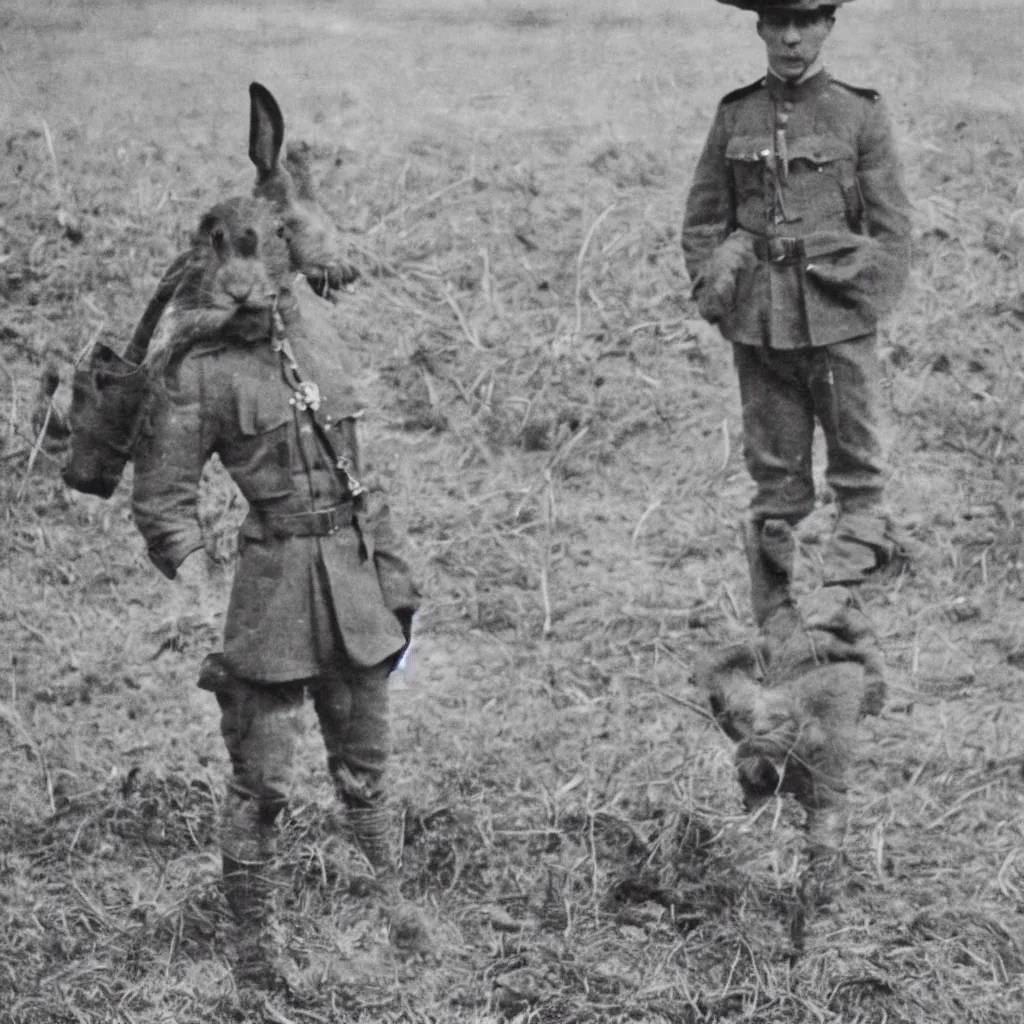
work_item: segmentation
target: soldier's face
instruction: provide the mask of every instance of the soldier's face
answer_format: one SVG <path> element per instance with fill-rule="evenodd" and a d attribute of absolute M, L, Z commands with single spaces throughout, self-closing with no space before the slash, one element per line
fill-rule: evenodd
<path fill-rule="evenodd" d="M 758 21 L 757 30 L 766 46 L 769 67 L 779 77 L 786 81 L 797 81 L 817 59 L 834 23 L 834 18 L 817 12 L 769 11 L 762 13 Z"/>

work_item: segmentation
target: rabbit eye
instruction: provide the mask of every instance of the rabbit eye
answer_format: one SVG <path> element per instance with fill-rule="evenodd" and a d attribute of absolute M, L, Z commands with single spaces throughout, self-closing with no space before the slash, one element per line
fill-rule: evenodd
<path fill-rule="evenodd" d="M 283 223 L 278 225 L 276 232 L 277 237 L 282 238 L 286 235 L 286 230 Z"/>
<path fill-rule="evenodd" d="M 226 237 L 223 227 L 217 225 L 211 231 L 211 241 L 215 249 L 219 252 L 223 250 L 225 246 Z"/>

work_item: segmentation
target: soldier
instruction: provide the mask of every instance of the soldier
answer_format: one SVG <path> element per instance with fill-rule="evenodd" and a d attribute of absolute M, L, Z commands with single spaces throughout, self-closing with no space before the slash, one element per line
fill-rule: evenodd
<path fill-rule="evenodd" d="M 784 525 L 794 525 L 813 510 L 812 443 L 815 421 L 822 425 L 827 447 L 826 477 L 837 503 L 836 527 L 825 552 L 825 583 L 853 585 L 900 556 L 881 506 L 886 471 L 878 427 L 879 368 L 876 351 L 876 324 L 894 305 L 906 281 L 910 257 L 909 207 L 884 105 L 874 90 L 852 86 L 830 77 L 820 56 L 842 0 L 719 0 L 758 14 L 757 31 L 767 50 L 768 73 L 760 80 L 723 97 L 695 172 L 685 211 L 682 245 L 700 313 L 732 343 L 741 396 L 746 464 L 756 486 L 746 533 L 756 619 L 762 626 L 782 608 L 781 623 L 791 622 L 792 539 Z"/>
<path fill-rule="evenodd" d="M 292 279 L 281 221 L 269 203 L 244 197 L 219 203 L 202 218 L 180 283 L 149 346 L 145 366 L 153 382 L 132 454 L 135 464 L 133 511 L 151 560 L 164 575 L 201 590 L 206 556 L 196 510 L 203 465 L 215 453 L 248 502 L 225 627 L 223 652 L 207 658 L 199 684 L 215 693 L 232 770 L 222 814 L 220 837 L 226 896 L 237 922 L 236 980 L 246 987 L 288 988 L 293 977 L 276 918 L 271 867 L 276 819 L 288 799 L 305 695 L 311 696 L 325 742 L 328 768 L 350 829 L 377 874 L 392 912 L 398 909 L 397 867 L 383 775 L 389 755 L 389 676 L 408 643 L 419 595 L 398 549 L 386 505 L 373 503 L 361 483 L 355 428 L 362 411 L 342 355 L 340 338 L 316 318 L 320 301 L 301 277 Z M 403 913 L 402 936 L 410 945 L 423 923 Z"/>

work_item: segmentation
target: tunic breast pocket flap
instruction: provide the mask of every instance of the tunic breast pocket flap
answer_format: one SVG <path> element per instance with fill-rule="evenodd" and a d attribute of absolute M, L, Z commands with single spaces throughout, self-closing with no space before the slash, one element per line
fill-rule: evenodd
<path fill-rule="evenodd" d="M 860 198 L 856 180 L 856 154 L 852 146 L 841 138 L 825 135 L 807 135 L 788 142 L 788 158 L 791 175 L 791 184 L 800 214 L 823 226 L 830 221 L 844 222 L 852 229 L 859 224 L 862 213 Z"/>
<path fill-rule="evenodd" d="M 237 409 L 239 430 L 245 435 L 250 436 L 267 433 L 278 428 L 292 420 L 292 407 L 289 401 L 290 395 L 282 386 L 263 382 L 256 386 L 240 388 L 237 393 Z"/>
<path fill-rule="evenodd" d="M 245 382 L 249 385 L 240 387 L 236 390 L 238 433 L 237 443 L 221 456 L 233 478 L 249 502 L 266 500 L 291 494 L 294 490 L 292 475 L 292 435 L 293 409 L 289 402 L 289 392 L 278 382 Z"/>
<path fill-rule="evenodd" d="M 855 169 L 856 153 L 850 144 L 841 139 L 829 136 L 817 135 L 809 135 L 788 141 L 788 158 L 791 169 L 804 163 L 805 168 L 814 172 L 827 174 L 844 184 L 855 182 Z"/>
<path fill-rule="evenodd" d="M 765 168 L 771 153 L 771 139 L 766 135 L 738 135 L 728 139 L 725 156 L 732 196 L 735 206 L 735 215 L 739 223 L 757 230 L 763 230 L 760 226 L 764 216 L 766 180 Z"/>

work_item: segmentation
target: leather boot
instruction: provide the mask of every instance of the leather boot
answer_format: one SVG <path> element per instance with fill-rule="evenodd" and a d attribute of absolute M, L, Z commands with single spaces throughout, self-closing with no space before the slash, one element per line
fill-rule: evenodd
<path fill-rule="evenodd" d="M 393 833 L 393 814 L 385 804 L 365 807 L 350 807 L 347 812 L 347 823 L 352 837 L 362 851 L 373 870 L 388 918 L 390 940 L 393 945 L 408 952 L 425 952 L 430 948 L 431 938 L 428 926 L 421 912 L 402 895 L 399 883 L 398 860 Z"/>
<path fill-rule="evenodd" d="M 904 565 L 908 560 L 901 546 L 893 537 L 891 525 L 883 514 L 840 512 L 823 557 L 823 582 L 824 586 L 855 585 L 864 581 L 873 574 L 893 565 Z"/>
<path fill-rule="evenodd" d="M 848 863 L 844 851 L 847 827 L 847 816 L 844 801 L 822 807 L 808 808 L 805 829 L 807 862 L 803 880 L 803 892 L 805 904 L 812 907 L 826 907 L 832 904 L 844 885 Z"/>
<path fill-rule="evenodd" d="M 744 541 L 751 581 L 751 601 L 757 626 L 768 636 L 782 641 L 791 633 L 799 621 L 791 591 L 795 545 L 791 528 L 785 520 L 769 519 L 760 524 L 753 522 L 744 525 Z"/>
<path fill-rule="evenodd" d="M 294 971 L 285 954 L 285 937 L 275 910 L 273 884 L 267 874 L 268 864 L 243 864 L 223 854 L 223 879 L 226 898 L 235 920 L 235 949 L 233 972 L 238 988 L 254 988 L 267 991 L 290 992 L 294 990 Z"/>
<path fill-rule="evenodd" d="M 260 819 L 257 802 L 229 791 L 222 810 L 221 839 L 224 893 L 235 923 L 235 953 L 233 971 L 238 988 L 255 988 L 270 991 L 292 991 L 294 968 L 285 956 L 285 937 L 276 913 L 275 887 L 271 874 L 274 845 L 273 824 Z"/>

